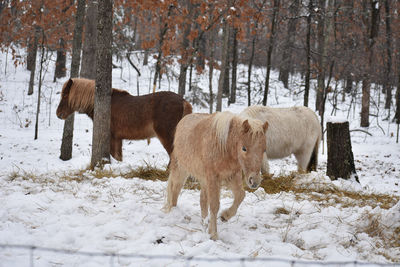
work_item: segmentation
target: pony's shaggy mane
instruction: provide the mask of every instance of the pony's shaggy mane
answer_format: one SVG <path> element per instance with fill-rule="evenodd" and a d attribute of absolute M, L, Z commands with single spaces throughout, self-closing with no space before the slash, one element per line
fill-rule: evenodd
<path fill-rule="evenodd" d="M 217 146 L 219 151 L 223 152 L 227 152 L 227 143 L 231 122 L 234 120 L 238 120 L 241 124 L 246 120 L 248 120 L 250 127 L 250 133 L 253 139 L 258 134 L 264 135 L 263 127 L 263 123 L 259 120 L 243 117 L 238 116 L 228 111 L 223 111 L 225 112 L 220 112 L 216 113 L 212 121 L 212 127 L 215 133 L 215 136 L 217 140 Z"/>
<path fill-rule="evenodd" d="M 245 109 L 240 115 L 242 117 L 248 119 L 248 117 L 252 118 L 256 118 L 258 119 L 262 117 L 260 114 L 265 112 L 265 109 L 268 107 L 257 105 L 253 106 L 251 106 Z"/>
<path fill-rule="evenodd" d="M 80 111 L 84 111 L 88 110 L 93 109 L 94 103 L 95 80 L 86 79 L 80 78 L 78 79 L 72 79 L 73 82 L 70 89 L 68 103 L 71 108 Z M 63 88 L 64 93 L 65 86 L 68 84 L 66 83 Z"/>
<path fill-rule="evenodd" d="M 73 82 L 69 90 L 69 94 L 68 103 L 71 108 L 80 112 L 85 112 L 89 110 L 93 110 L 94 106 L 95 79 L 93 80 L 82 78 L 73 78 L 72 80 Z M 127 91 L 112 88 L 112 93 L 117 92 L 129 94 Z M 63 86 L 62 93 L 63 95 L 65 90 L 68 83 L 67 82 Z"/>

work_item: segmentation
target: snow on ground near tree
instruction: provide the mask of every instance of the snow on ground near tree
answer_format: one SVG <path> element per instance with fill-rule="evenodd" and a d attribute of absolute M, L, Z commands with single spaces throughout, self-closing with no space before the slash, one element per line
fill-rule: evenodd
<path fill-rule="evenodd" d="M 33 140 L 37 97 L 37 86 L 32 96 L 26 96 L 29 73 L 21 66 L 14 68 L 5 54 L 1 54 L 0 71 L 0 243 L 30 245 L 79 251 L 203 257 L 210 258 L 234 258 L 243 257 L 333 261 L 400 262 L 400 247 L 387 247 L 379 236 L 392 234 L 400 229 L 400 203 L 389 209 L 368 206 L 346 206 L 333 202 L 326 206 L 310 198 L 297 199 L 293 193 L 266 194 L 262 188 L 253 193 L 248 192 L 236 215 L 228 222 L 218 221 L 219 241 L 211 241 L 201 221 L 198 190 L 182 190 L 177 207 L 168 214 L 161 212 L 165 199 L 166 182 L 121 178 L 85 179 L 81 182 L 62 178 L 63 174 L 86 168 L 90 164 L 92 129 L 92 122 L 84 115 L 76 114 L 73 159 L 65 162 L 59 159 L 63 122 L 54 116 L 62 84 L 66 79 L 52 83 L 53 63 L 45 67 L 38 140 Z M 396 125 L 381 120 L 388 116 L 382 106 L 371 105 L 371 114 L 379 114 L 379 118 L 371 115 L 371 125 L 367 130 L 372 136 L 360 131 L 351 131 L 355 163 L 360 182 L 341 180 L 332 182 L 326 176 L 326 145 L 324 156 L 321 149 L 318 171 L 296 177 L 298 184 L 322 184 L 361 193 L 382 193 L 400 197 L 400 145 L 395 143 Z M 164 169 L 169 158 L 157 139 L 152 139 L 149 146 L 146 141 L 124 141 L 123 149 L 124 159 L 122 163 L 113 160 L 110 168 L 117 173 L 148 164 Z M 101 266 L 110 262 L 108 258 L 71 255 L 35 251 L 33 260 L 36 266 Z M 301 105 L 303 96 L 297 79 L 291 80 L 292 92 L 282 88 L 274 71 L 268 103 L 272 106 L 286 106 Z M 136 96 L 136 73 L 123 61 L 124 69 L 113 69 L 113 87 L 128 90 Z M 28 251 L 0 247 L 0 266 L 27 266 L 30 260 Z M 183 260 L 166 259 L 162 260 L 120 258 L 115 257 L 114 266 L 180 266 L 186 264 Z M 359 129 L 359 105 L 349 110 L 350 96 L 347 101 L 338 105 L 337 116 L 346 118 L 349 111 L 350 130 Z M 271 170 L 276 176 L 297 170 L 294 157 L 270 162 Z M 152 67 L 141 67 L 142 74 L 140 81 L 141 94 L 148 93 Z M 228 107 L 225 99 L 223 109 L 239 112 L 248 105 L 244 89 L 238 95 L 238 103 Z M 176 68 L 169 71 L 169 79 L 164 78 L 161 87 L 177 92 L 177 82 L 173 75 L 179 72 Z M 241 262 L 201 262 L 191 261 L 190 265 L 198 266 L 223 265 L 243 266 Z M 196 85 L 208 93 L 208 76 L 204 74 L 195 76 Z M 231 192 L 223 190 L 221 194 L 221 211 L 232 203 Z M 381 235 L 370 235 L 365 231 L 374 221 L 383 226 Z M 255 91 L 252 95 L 253 104 L 261 103 L 261 94 Z M 246 262 L 246 266 L 266 266 L 266 262 Z M 208 107 L 194 106 L 194 112 L 208 112 Z M 254 75 L 262 82 L 265 73 L 258 69 Z M 332 105 L 327 101 L 327 116 L 331 115 Z M 273 262 L 273 266 L 291 266 L 282 262 Z M 253 87 L 262 88 L 256 81 Z M 214 78 L 214 92 L 218 86 Z M 314 89 L 309 99 L 314 99 Z"/>

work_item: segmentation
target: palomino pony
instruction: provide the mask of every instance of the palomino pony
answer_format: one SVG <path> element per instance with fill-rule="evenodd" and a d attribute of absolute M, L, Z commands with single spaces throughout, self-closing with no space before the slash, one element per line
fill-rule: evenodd
<path fill-rule="evenodd" d="M 265 133 L 268 127 L 268 122 L 263 124 L 260 120 L 244 119 L 229 112 L 210 114 L 191 114 L 186 116 L 178 123 L 174 140 L 174 149 L 171 155 L 170 170 L 167 189 L 167 202 L 163 208 L 168 213 L 172 207 L 176 206 L 179 193 L 187 177 L 191 176 L 196 178 L 201 186 L 200 199 L 201 215 L 204 220 L 207 216 L 210 208 L 209 228 L 208 229 L 211 239 L 215 240 L 218 238 L 216 221 L 220 203 L 220 188 L 222 183 L 232 190 L 234 197 L 233 205 L 221 214 L 222 221 L 226 221 L 236 214 L 237 210 L 245 195 L 242 179 L 244 179 L 249 187 L 253 189 L 258 187 L 262 179 L 260 172 L 263 154 L 266 148 L 265 139 Z"/>
<path fill-rule="evenodd" d="M 173 146 L 173 140 L 176 126 L 183 116 L 192 112 L 192 106 L 180 96 L 172 92 L 159 92 L 152 94 L 140 96 L 132 96 L 126 91 L 116 89 L 112 89 L 111 112 L 111 123 L 110 127 L 111 131 L 110 150 L 112 156 L 117 160 L 122 161 L 122 139 L 128 139 L 135 140 L 148 139 L 154 137 L 158 138 L 170 156 Z M 93 120 L 95 81 L 81 78 L 73 78 L 64 83 L 61 95 L 61 100 L 57 109 L 57 116 L 61 119 L 65 119 L 72 113 L 76 111 L 87 114 Z"/>
<path fill-rule="evenodd" d="M 321 127 L 318 119 L 315 113 L 310 109 L 303 106 L 287 108 L 274 108 L 262 106 L 250 106 L 242 111 L 239 115 L 245 118 L 249 118 L 258 119 L 264 122 L 268 121 L 269 125 L 269 129 L 266 135 L 267 150 L 263 161 L 262 173 L 269 174 L 269 168 L 268 159 L 274 159 L 283 158 L 288 156 L 294 154 L 297 160 L 299 171 L 309 171 L 316 170 L 318 159 L 318 150 L 321 137 Z"/>

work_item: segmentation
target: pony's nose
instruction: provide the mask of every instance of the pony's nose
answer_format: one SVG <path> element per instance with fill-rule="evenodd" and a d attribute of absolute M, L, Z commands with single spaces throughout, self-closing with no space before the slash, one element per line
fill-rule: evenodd
<path fill-rule="evenodd" d="M 259 185 L 252 176 L 251 178 L 250 176 L 249 180 L 249 184 L 251 188 L 252 189 L 256 189 Z"/>

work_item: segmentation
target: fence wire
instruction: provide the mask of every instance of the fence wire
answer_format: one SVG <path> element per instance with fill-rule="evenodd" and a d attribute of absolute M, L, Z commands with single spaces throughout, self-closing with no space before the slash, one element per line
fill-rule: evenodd
<path fill-rule="evenodd" d="M 190 263 L 194 262 L 217 263 L 241 263 L 242 266 L 246 266 L 246 263 L 250 264 L 257 262 L 264 263 L 279 262 L 293 267 L 297 265 L 314 266 L 345 266 L 349 265 L 356 266 L 395 266 L 400 267 L 400 262 L 394 263 L 363 262 L 355 260 L 353 261 L 314 261 L 308 260 L 288 259 L 272 257 L 232 257 L 228 258 L 220 257 L 211 258 L 205 257 L 169 255 L 157 255 L 129 253 L 92 252 L 84 251 L 77 251 L 65 249 L 50 248 L 30 245 L 0 244 L 0 248 L 5 249 L 15 249 L 29 251 L 30 267 L 34 267 L 34 255 L 35 251 L 50 252 L 58 254 L 71 255 L 76 255 L 90 257 L 109 257 L 110 266 L 114 267 L 114 262 L 115 258 L 139 259 L 173 261 L 182 261 L 186 263 L 186 266 L 190 266 Z"/>

